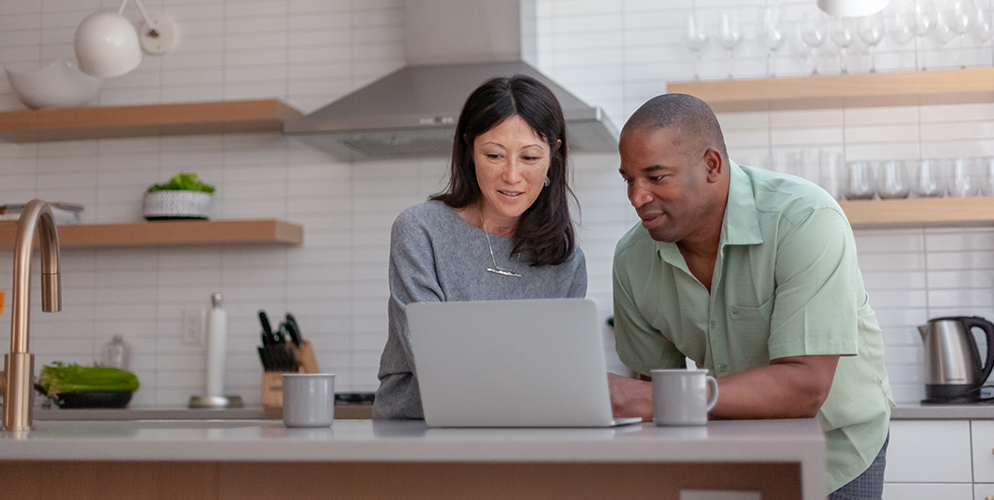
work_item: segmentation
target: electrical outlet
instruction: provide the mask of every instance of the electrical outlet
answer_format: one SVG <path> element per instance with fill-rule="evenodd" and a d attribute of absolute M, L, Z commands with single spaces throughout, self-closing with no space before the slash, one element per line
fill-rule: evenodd
<path fill-rule="evenodd" d="M 199 346 L 204 345 L 204 333 L 206 322 L 206 309 L 186 309 L 182 310 L 181 331 L 182 344 L 186 345 Z"/>

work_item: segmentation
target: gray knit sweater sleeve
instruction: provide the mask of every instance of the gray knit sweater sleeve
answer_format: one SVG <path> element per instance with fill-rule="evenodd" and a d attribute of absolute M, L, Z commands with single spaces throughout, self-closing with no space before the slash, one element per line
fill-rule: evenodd
<path fill-rule="evenodd" d="M 380 385 L 374 401 L 373 416 L 377 419 L 422 419 L 423 414 L 406 319 L 406 305 L 412 302 L 570 297 L 585 297 L 587 280 L 584 256 L 578 246 L 569 262 L 556 266 L 531 267 L 520 259 L 510 256 L 513 240 L 487 234 L 466 222 L 450 208 L 440 202 L 431 201 L 405 210 L 395 221 L 392 227 L 389 270 L 388 338 L 381 357 L 379 372 Z M 515 270 L 522 274 L 521 278 L 503 276 L 485 271 L 495 260 L 499 266 Z M 490 246 L 495 254 L 491 258 Z"/>

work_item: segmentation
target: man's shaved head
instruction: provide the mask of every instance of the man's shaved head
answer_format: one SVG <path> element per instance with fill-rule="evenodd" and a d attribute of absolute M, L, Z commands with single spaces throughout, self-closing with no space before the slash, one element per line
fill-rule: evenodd
<path fill-rule="evenodd" d="M 719 124 L 712 110 L 704 101 L 687 94 L 665 94 L 650 99 L 634 112 L 623 127 L 622 134 L 627 131 L 640 130 L 649 131 L 666 128 L 674 128 L 680 141 L 678 146 L 689 154 L 703 153 L 707 148 L 712 148 L 719 152 L 724 160 L 727 161 L 727 151 Z"/>

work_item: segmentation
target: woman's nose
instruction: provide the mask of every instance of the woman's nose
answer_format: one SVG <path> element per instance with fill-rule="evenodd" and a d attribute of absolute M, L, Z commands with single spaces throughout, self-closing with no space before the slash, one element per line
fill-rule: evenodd
<path fill-rule="evenodd" d="M 519 182 L 522 178 L 521 171 L 522 166 L 518 160 L 514 159 L 508 159 L 504 169 L 502 175 L 504 181 L 511 184 Z"/>

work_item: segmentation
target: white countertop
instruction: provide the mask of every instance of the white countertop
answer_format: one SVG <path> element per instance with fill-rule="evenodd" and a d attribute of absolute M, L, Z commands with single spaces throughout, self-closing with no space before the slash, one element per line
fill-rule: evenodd
<path fill-rule="evenodd" d="M 803 499 L 824 498 L 826 489 L 825 438 L 815 419 L 789 420 L 713 421 L 702 427 L 656 427 L 652 422 L 608 429 L 491 429 L 427 428 L 423 421 L 336 420 L 331 428 L 287 429 L 280 421 L 245 420 L 35 421 L 35 429 L 24 434 L 0 433 L 0 461 L 184 461 L 219 462 L 279 462 L 544 463 L 799 463 Z"/>
<path fill-rule="evenodd" d="M 636 461 L 675 462 L 799 462 L 824 464 L 824 437 L 815 419 L 796 420 L 714 421 L 703 427 L 657 427 L 650 423 L 609 429 L 477 429 L 427 428 L 422 421 L 337 420 L 331 428 L 287 429 L 280 421 L 234 420 L 188 421 L 178 420 L 138 421 L 35 421 L 35 429 L 23 436 L 0 433 L 0 460 L 154 460 L 181 461 L 472 461 L 627 462 Z"/>
<path fill-rule="evenodd" d="M 994 419 L 994 404 L 988 403 L 966 404 L 961 405 L 911 404 L 903 403 L 892 409 L 891 420 L 947 419 L 945 420 L 966 419 L 976 420 L 987 419 Z"/>

